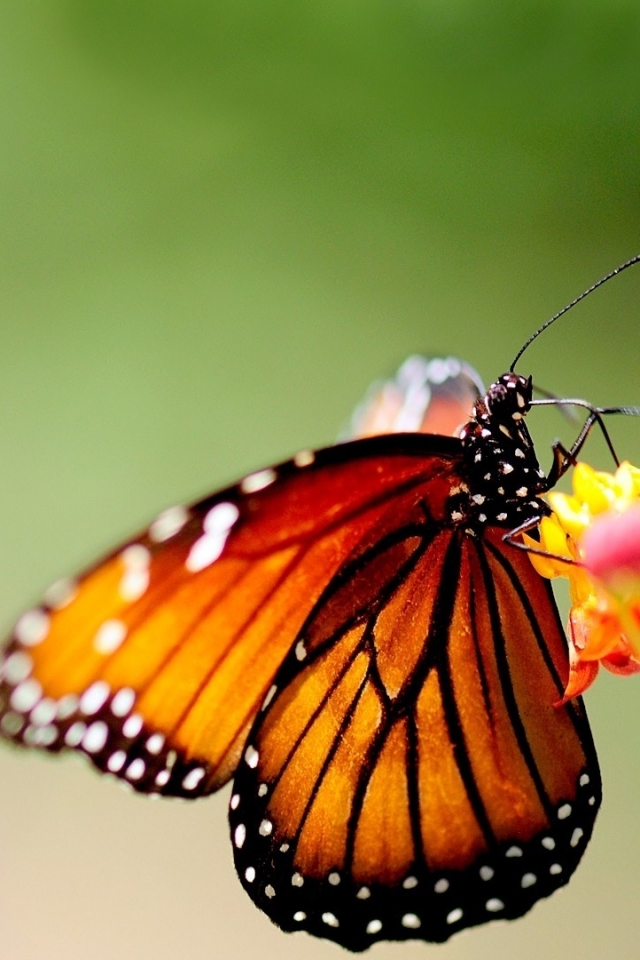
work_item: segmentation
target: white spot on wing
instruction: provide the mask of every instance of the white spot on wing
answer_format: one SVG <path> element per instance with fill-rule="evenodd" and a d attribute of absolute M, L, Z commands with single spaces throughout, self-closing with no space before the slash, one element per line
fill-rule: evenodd
<path fill-rule="evenodd" d="M 240 486 L 242 493 L 246 494 L 255 493 L 269 486 L 276 480 L 277 476 L 276 472 L 272 468 L 268 468 L 249 475 L 241 481 Z"/>
<path fill-rule="evenodd" d="M 113 652 L 119 648 L 126 636 L 127 630 L 126 626 L 122 621 L 115 619 L 111 619 L 106 621 L 100 626 L 95 635 L 93 643 L 96 650 L 102 654 L 107 655 Z"/>
<path fill-rule="evenodd" d="M 42 697 L 42 689 L 39 683 L 35 679 L 31 678 L 25 680 L 13 689 L 10 699 L 10 704 L 13 709 L 19 713 L 25 713 L 31 710 Z"/>
<path fill-rule="evenodd" d="M 26 612 L 21 616 L 16 625 L 14 633 L 19 642 L 26 646 L 35 646 L 42 642 L 46 637 L 49 631 L 50 625 L 50 620 L 48 615 L 42 610 L 37 608 Z"/>
<path fill-rule="evenodd" d="M 93 683 L 90 687 L 85 690 L 80 699 L 79 705 L 79 709 L 87 715 L 92 715 L 98 712 L 107 700 L 110 694 L 110 686 L 104 681 L 100 680 Z"/>
<path fill-rule="evenodd" d="M 159 515 L 152 523 L 149 528 L 149 536 L 152 541 L 157 543 L 166 541 L 176 535 L 185 525 L 189 518 L 188 510 L 182 505 L 175 505 L 164 510 Z"/>
<path fill-rule="evenodd" d="M 108 727 L 103 721 L 96 721 L 89 726 L 83 736 L 82 741 L 82 747 L 89 753 L 97 753 L 101 751 L 106 744 L 108 737 Z"/>
<path fill-rule="evenodd" d="M 368 923 L 366 928 L 366 932 L 370 934 L 377 934 L 382 928 L 382 924 L 380 920 L 374 919 Z"/>
<path fill-rule="evenodd" d="M 322 921 L 327 925 L 336 928 L 339 926 L 339 921 L 333 913 L 329 912 L 322 913 Z"/>
<path fill-rule="evenodd" d="M 412 913 L 407 913 L 402 917 L 401 922 L 404 927 L 410 929 L 418 929 L 421 925 L 421 920 L 416 914 Z"/>
<path fill-rule="evenodd" d="M 135 693 L 133 689 L 126 687 L 119 690 L 115 695 L 111 703 L 111 710 L 114 716 L 119 717 L 124 717 L 130 712 L 135 702 Z"/>
<path fill-rule="evenodd" d="M 49 586 L 44 594 L 44 600 L 50 608 L 57 610 L 64 608 L 76 597 L 78 588 L 76 582 L 68 578 L 64 578 L 56 581 Z"/>
<path fill-rule="evenodd" d="M 313 452 L 309 450 L 303 450 L 296 454 L 293 459 L 296 466 L 300 468 L 311 465 L 315 461 L 315 456 Z"/>
<path fill-rule="evenodd" d="M 5 681 L 10 685 L 14 685 L 19 683 L 26 679 L 31 673 L 33 666 L 31 658 L 25 651 L 14 651 L 7 659 L 2 668 L 1 673 Z"/>
<path fill-rule="evenodd" d="M 185 790 L 191 791 L 196 789 L 205 775 L 205 770 L 201 767 L 196 767 L 190 771 L 183 779 L 182 785 Z"/>

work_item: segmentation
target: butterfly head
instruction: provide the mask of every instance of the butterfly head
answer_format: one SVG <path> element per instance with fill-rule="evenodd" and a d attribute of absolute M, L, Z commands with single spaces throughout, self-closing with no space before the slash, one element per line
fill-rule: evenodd
<path fill-rule="evenodd" d="M 527 378 L 512 372 L 508 372 L 500 377 L 490 386 L 484 399 L 487 410 L 494 418 L 502 420 L 508 419 L 519 420 L 529 412 L 532 399 L 532 377 Z"/>

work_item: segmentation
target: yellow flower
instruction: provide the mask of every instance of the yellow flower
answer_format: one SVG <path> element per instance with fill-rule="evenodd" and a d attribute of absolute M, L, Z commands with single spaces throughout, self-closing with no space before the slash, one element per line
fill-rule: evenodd
<path fill-rule="evenodd" d="M 614 673 L 627 674 L 640 672 L 640 470 L 628 463 L 621 464 L 615 474 L 595 471 L 585 463 L 579 463 L 573 473 L 573 495 L 551 492 L 546 498 L 554 513 L 540 522 L 540 542 L 526 536 L 525 541 L 530 548 L 543 550 L 551 556 L 530 555 L 531 561 L 540 574 L 549 578 L 563 576 L 569 579 L 571 603 L 569 619 L 570 673 L 564 700 L 582 693 L 594 680 L 600 663 Z"/>

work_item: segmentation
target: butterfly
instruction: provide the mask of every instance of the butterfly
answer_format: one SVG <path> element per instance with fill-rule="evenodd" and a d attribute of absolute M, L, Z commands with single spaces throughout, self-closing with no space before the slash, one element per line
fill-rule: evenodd
<path fill-rule="evenodd" d="M 175 506 L 76 579 L 59 581 L 18 621 L 4 652 L 0 675 L 0 733 L 15 744 L 55 752 L 74 750 L 141 793 L 188 798 L 205 797 L 233 779 L 228 819 L 236 869 L 248 896 L 284 931 L 304 930 L 359 952 L 381 939 L 443 941 L 459 930 L 497 918 L 516 918 L 570 879 L 588 843 L 602 795 L 597 759 L 581 700 L 558 705 L 568 676 L 567 644 L 550 587 L 505 534 L 525 524 L 533 527 L 548 509 L 540 497 L 550 485 L 537 459 L 524 419 L 532 404 L 532 380 L 509 371 L 484 391 L 475 372 L 458 361 L 413 360 L 367 397 L 351 428 L 361 437 L 251 473 L 238 483 L 187 507 Z M 415 433 L 384 433 L 404 424 L 410 412 Z"/>

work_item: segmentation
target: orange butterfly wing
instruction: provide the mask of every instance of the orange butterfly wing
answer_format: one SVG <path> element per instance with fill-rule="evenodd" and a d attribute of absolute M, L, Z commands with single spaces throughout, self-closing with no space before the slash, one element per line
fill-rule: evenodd
<path fill-rule="evenodd" d="M 396 509 L 394 531 L 370 537 L 324 592 L 300 632 L 303 661 L 290 654 L 274 682 L 273 696 L 251 731 L 234 784 L 229 818 L 237 870 L 248 894 L 274 921 L 286 930 L 304 929 L 356 951 L 380 939 L 442 941 L 461 928 L 499 917 L 517 917 L 570 878 L 589 838 L 601 796 L 598 766 L 586 718 L 579 700 L 557 708 L 568 672 L 566 644 L 550 589 L 523 554 L 502 542 L 503 530 L 487 530 L 481 539 L 440 523 L 426 485 L 421 503 L 407 501 Z"/>
<path fill-rule="evenodd" d="M 186 509 L 173 508 L 79 579 L 54 586 L 43 605 L 25 614 L 17 624 L 0 672 L 0 732 L 15 743 L 58 751 L 65 748 L 80 749 L 100 770 L 120 776 L 139 791 L 192 797 L 210 793 L 227 781 L 234 771 L 248 731 L 281 664 L 313 605 L 348 557 L 384 522 L 391 522 L 390 505 L 417 498 L 416 491 L 437 473 L 444 497 L 448 491 L 447 474 L 459 452 L 458 440 L 393 437 L 354 442 L 314 454 L 306 452 L 278 467 L 253 474 L 236 485 Z"/>

